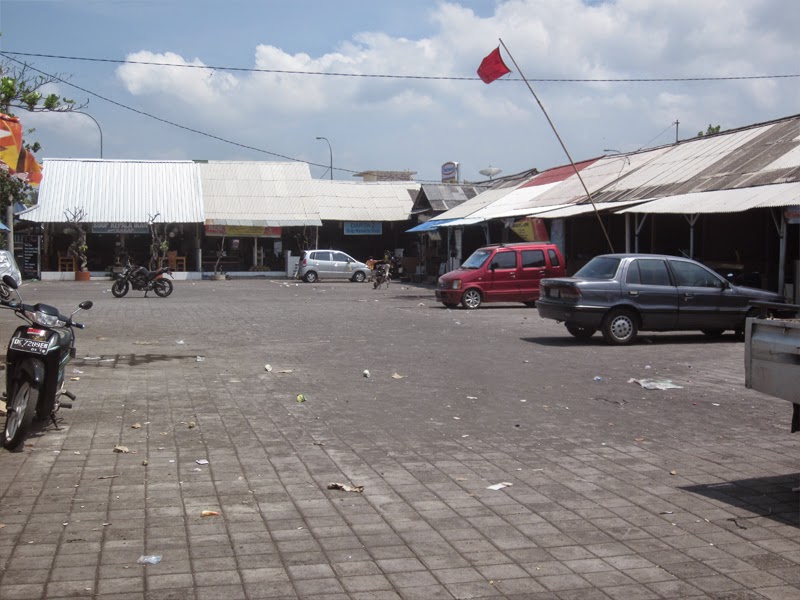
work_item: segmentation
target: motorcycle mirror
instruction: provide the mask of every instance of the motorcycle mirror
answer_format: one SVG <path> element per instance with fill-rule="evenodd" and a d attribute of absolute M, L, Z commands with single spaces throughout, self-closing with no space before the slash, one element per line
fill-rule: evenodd
<path fill-rule="evenodd" d="M 91 309 L 93 306 L 93 302 L 91 301 L 84 301 L 79 304 L 79 308 L 85 310 Z"/>
<path fill-rule="evenodd" d="M 7 275 L 4 275 L 2 279 L 4 284 L 8 286 L 10 288 L 16 290 L 18 289 L 18 285 L 15 279 L 10 275 L 6 274 Z"/>

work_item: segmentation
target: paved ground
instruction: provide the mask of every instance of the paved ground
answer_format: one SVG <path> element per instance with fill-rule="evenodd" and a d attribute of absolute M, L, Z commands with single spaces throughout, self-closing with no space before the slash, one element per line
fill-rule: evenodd
<path fill-rule="evenodd" d="M 177 282 L 172 298 L 112 297 L 107 282 L 27 284 L 23 296 L 67 308 L 87 298 L 96 306 L 82 317 L 91 326 L 78 334 L 78 359 L 69 364 L 70 388 L 80 396 L 73 411 L 63 411 L 63 429 L 39 432 L 20 453 L 0 452 L 0 596 L 3 600 L 48 598 L 183 599 L 298 598 L 323 600 L 495 598 L 524 599 L 591 599 L 708 598 L 731 600 L 800 598 L 800 499 L 790 490 L 800 484 L 800 436 L 789 434 L 790 404 L 743 388 L 743 345 L 730 340 L 708 342 L 699 335 L 659 334 L 624 349 L 574 340 L 559 325 L 539 319 L 536 310 L 510 305 L 469 312 L 436 306 L 430 288 L 399 285 L 376 292 L 367 284 L 265 281 Z M 670 378 L 684 389 L 646 391 L 629 378 Z M 0 313 L 0 331 L 6 340 L 16 322 L 10 312 Z M 365 486 L 362 493 L 326 489 L 331 482 Z M 136 564 L 141 555 L 161 555 L 158 565 Z M 502 481 L 513 485 L 497 491 L 486 488 Z M 115 445 L 128 446 L 129 454 L 112 453 Z"/>

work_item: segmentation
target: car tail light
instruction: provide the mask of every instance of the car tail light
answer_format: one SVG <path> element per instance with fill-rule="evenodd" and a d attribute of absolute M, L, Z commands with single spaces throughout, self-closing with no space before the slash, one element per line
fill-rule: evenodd
<path fill-rule="evenodd" d="M 306 265 L 307 267 L 307 261 L 305 257 L 301 260 L 301 266 L 305 267 Z"/>
<path fill-rule="evenodd" d="M 577 300 L 581 298 L 581 293 L 580 289 L 576 286 L 569 285 L 558 288 L 560 292 L 560 298 L 565 299 L 573 300 Z"/>

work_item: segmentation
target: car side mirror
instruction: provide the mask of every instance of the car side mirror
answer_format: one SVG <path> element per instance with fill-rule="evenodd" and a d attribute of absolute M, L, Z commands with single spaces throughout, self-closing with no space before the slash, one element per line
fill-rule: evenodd
<path fill-rule="evenodd" d="M 490 269 L 491 271 L 495 271 L 498 267 L 498 263 L 496 262 L 492 262 L 490 265 Z"/>

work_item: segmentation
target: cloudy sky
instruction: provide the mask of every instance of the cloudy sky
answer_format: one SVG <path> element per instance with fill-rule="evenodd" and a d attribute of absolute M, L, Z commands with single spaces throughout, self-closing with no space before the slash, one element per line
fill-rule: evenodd
<path fill-rule="evenodd" d="M 298 160 L 310 162 L 313 177 L 328 177 L 329 149 L 322 136 L 331 142 L 335 179 L 352 180 L 354 172 L 376 169 L 416 171 L 418 181 L 439 180 L 442 162 L 459 161 L 462 180 L 482 180 L 479 171 L 493 165 L 509 174 L 535 167 L 541 170 L 568 162 L 565 154 L 508 54 L 503 55 L 513 74 L 488 86 L 475 78 L 477 65 L 502 39 L 543 104 L 575 161 L 605 154 L 606 149 L 626 151 L 672 143 L 693 136 L 711 124 L 731 129 L 800 113 L 800 69 L 797 34 L 800 29 L 800 1 L 765 0 L 224 0 L 1 0 L 0 5 L 0 51 L 39 70 L 69 79 L 53 91 L 89 105 L 85 109 L 101 126 L 104 158 L 137 159 Z M 43 147 L 38 157 L 99 157 L 99 128 L 85 115 L 21 115 Z M 219 67 L 215 69 L 173 67 L 141 63 Z"/>

